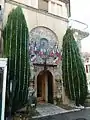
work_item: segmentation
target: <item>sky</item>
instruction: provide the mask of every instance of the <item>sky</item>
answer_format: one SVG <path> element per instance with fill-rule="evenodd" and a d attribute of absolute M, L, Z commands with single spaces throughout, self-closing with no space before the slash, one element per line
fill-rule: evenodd
<path fill-rule="evenodd" d="M 90 34 L 90 11 L 89 13 L 90 9 L 90 0 L 71 0 L 71 18 L 85 23 L 88 25 L 88 30 L 87 30 Z M 81 41 L 82 48 L 82 52 L 90 52 L 90 36 L 86 38 Z M 83 29 L 85 27 L 84 25 Z"/>

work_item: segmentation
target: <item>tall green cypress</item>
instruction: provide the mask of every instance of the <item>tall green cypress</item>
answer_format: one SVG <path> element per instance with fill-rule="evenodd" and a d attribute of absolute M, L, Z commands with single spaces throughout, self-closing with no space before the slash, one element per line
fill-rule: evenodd
<path fill-rule="evenodd" d="M 73 31 L 71 29 L 67 29 L 66 33 L 63 38 L 63 42 L 62 49 L 63 47 L 62 58 L 62 74 L 63 80 L 65 91 L 70 100 L 76 101 L 75 102 L 78 107 L 79 104 L 84 105 L 85 100 L 87 95 L 87 83 L 85 71 L 84 66 L 82 62 L 78 46 L 75 40 L 73 35 Z"/>
<path fill-rule="evenodd" d="M 25 105 L 27 101 L 28 88 L 29 74 L 29 65 L 28 48 L 28 41 L 29 39 L 28 30 L 25 18 L 21 8 L 20 7 L 16 7 L 18 8 L 12 10 L 8 16 L 8 19 L 3 31 L 3 44 L 4 52 L 3 56 L 8 58 L 8 67 L 7 84 L 7 92 L 9 95 L 10 101 L 10 105 L 12 109 L 12 112 L 14 112 L 18 109 Z M 10 84 L 12 84 L 12 89 L 10 93 L 10 90 Z"/>

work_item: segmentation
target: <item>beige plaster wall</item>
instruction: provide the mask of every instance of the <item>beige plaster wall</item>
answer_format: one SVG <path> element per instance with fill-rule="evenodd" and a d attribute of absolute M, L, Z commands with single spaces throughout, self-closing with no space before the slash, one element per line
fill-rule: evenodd
<path fill-rule="evenodd" d="M 31 0 L 33 1 L 29 0 L 14 0 L 15 1 L 26 5 L 31 6 L 38 9 L 39 8 L 44 10 L 48 10 L 46 11 L 51 12 L 52 7 L 51 9 L 50 5 L 51 6 L 49 3 L 53 2 L 58 4 L 59 5 L 63 6 L 62 7 L 62 12 L 61 16 L 67 18 L 68 18 L 68 9 L 65 3 L 61 1 L 55 0 L 49 0 L 51 1 L 47 0 Z M 3 1 L 4 0 L 2 0 L 2 1 Z M 31 1 L 31 2 L 30 3 L 30 1 Z M 47 1 L 47 2 L 46 3 L 46 1 Z M 31 3 L 32 3 L 32 4 L 31 5 Z M 48 4 L 48 5 L 47 6 L 47 4 Z M 12 1 L 13 1 L 13 0 L 12 0 Z"/>
<path fill-rule="evenodd" d="M 62 47 L 62 43 L 63 37 L 66 31 L 67 27 L 68 24 L 67 19 L 63 19 L 63 18 L 52 15 L 49 14 L 44 12 L 44 13 L 37 10 L 23 8 L 23 10 L 27 23 L 29 31 L 30 31 L 34 28 L 38 26 L 42 26 L 47 27 L 50 29 L 55 32 L 58 38 L 60 48 Z M 17 6 L 7 3 L 5 3 L 5 7 L 4 18 L 3 22 L 5 26 L 7 19 L 8 15 L 11 10 Z M 69 102 L 65 96 L 65 94 L 63 90 L 62 93 L 64 103 L 68 103 Z M 54 79 L 54 89 L 53 93 L 55 98 L 56 89 L 55 91 L 56 88 L 55 85 L 55 77 Z M 35 81 L 35 83 L 37 86 L 37 81 Z M 35 89 L 37 89 L 37 88 L 35 85 Z M 36 93 L 37 95 L 37 90 Z M 38 75 L 37 73 L 36 77 L 37 75 Z M 34 78 L 36 79 L 38 78 Z"/>
<path fill-rule="evenodd" d="M 61 20 L 61 19 L 60 17 L 56 17 L 52 15 L 53 16 L 48 15 L 47 13 L 45 14 L 46 13 L 41 13 L 37 11 L 32 10 L 24 8 L 23 9 L 23 10 L 27 23 L 29 31 L 30 31 L 34 28 L 38 26 L 43 26 L 47 27 L 56 33 L 57 36 L 60 44 L 60 48 L 62 45 L 62 40 L 64 35 L 67 28 L 67 24 L 68 24 L 65 20 Z M 11 10 L 17 6 L 7 3 L 5 5 L 4 20 L 4 26 L 7 20 L 8 15 Z"/>
<path fill-rule="evenodd" d="M 4 4 L 4 0 L 0 0 L 0 5 L 3 5 Z"/>

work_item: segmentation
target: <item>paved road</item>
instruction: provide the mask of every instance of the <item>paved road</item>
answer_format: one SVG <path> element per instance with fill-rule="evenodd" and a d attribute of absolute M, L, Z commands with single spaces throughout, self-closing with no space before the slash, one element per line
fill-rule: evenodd
<path fill-rule="evenodd" d="M 73 112 L 60 113 L 58 114 L 45 116 L 41 117 L 33 118 L 33 120 L 90 120 L 90 109 L 84 109 L 82 110 L 81 110 Z"/>

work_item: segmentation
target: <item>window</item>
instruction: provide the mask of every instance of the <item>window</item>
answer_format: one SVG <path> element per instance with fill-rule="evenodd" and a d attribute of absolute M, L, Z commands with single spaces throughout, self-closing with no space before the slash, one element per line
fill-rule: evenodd
<path fill-rule="evenodd" d="M 35 6 L 36 4 L 36 0 L 31 0 L 31 6 Z"/>
<path fill-rule="evenodd" d="M 86 65 L 86 69 L 85 67 L 86 73 L 90 73 L 90 65 Z"/>
<path fill-rule="evenodd" d="M 25 0 L 24 1 L 24 3 L 32 7 L 37 8 L 38 8 L 38 0 L 27 0 L 29 2 L 25 2 L 27 1 Z"/>
<path fill-rule="evenodd" d="M 0 22 L 2 19 L 2 6 L 0 4 Z"/>
<path fill-rule="evenodd" d="M 70 3 L 67 3 L 66 5 L 68 17 L 72 16 L 71 15 L 70 7 Z M 70 2 L 70 1 L 69 0 L 69 2 Z"/>
<path fill-rule="evenodd" d="M 57 0 L 50 0 L 49 3 L 49 11 L 47 12 L 49 12 L 56 15 L 61 16 L 62 16 L 62 2 L 61 2 Z"/>
<path fill-rule="evenodd" d="M 88 65 L 86 65 L 86 73 L 88 73 Z"/>
<path fill-rule="evenodd" d="M 55 3 L 53 2 L 51 2 L 51 13 L 55 14 Z"/>
<path fill-rule="evenodd" d="M 0 12 L 1 10 L 1 4 L 0 6 Z"/>
<path fill-rule="evenodd" d="M 62 5 L 57 4 L 57 15 L 62 15 Z"/>
<path fill-rule="evenodd" d="M 48 11 L 48 0 L 38 0 L 38 8 L 42 10 Z"/>

